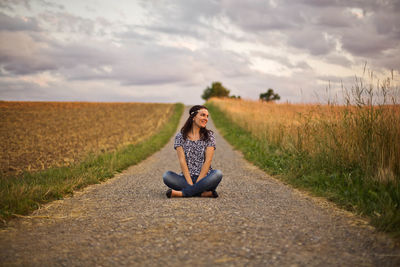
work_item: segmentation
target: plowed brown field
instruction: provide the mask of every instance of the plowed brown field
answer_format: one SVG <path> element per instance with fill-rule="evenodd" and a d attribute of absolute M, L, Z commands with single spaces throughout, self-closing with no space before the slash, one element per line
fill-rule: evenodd
<path fill-rule="evenodd" d="M 0 102 L 0 175 L 14 175 L 25 171 L 34 171 L 46 169 L 50 167 L 69 165 L 82 159 L 90 153 L 96 153 L 114 150 L 120 146 L 137 143 L 158 131 L 161 127 L 173 113 L 173 104 L 135 103 L 92 103 L 70 102 Z"/>

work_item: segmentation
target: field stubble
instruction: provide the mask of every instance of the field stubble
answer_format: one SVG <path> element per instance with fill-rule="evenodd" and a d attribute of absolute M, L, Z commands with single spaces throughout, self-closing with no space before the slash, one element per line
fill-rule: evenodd
<path fill-rule="evenodd" d="M 128 144 L 135 144 L 147 138 L 160 130 L 163 124 L 171 115 L 174 109 L 172 104 L 130 103 L 90 103 L 68 102 L 0 102 L 0 148 L 2 152 L 0 156 L 0 175 L 18 175 L 25 171 L 37 171 L 60 166 L 68 166 L 82 160 L 90 153 L 95 154 L 112 151 Z"/>
<path fill-rule="evenodd" d="M 7 221 L 13 217 L 23 216 L 38 208 L 43 204 L 56 199 L 60 199 L 88 185 L 105 181 L 130 166 L 138 163 L 161 148 L 171 137 L 175 131 L 183 110 L 183 104 L 147 104 L 125 103 L 121 104 L 105 103 L 1 103 L 3 108 L 1 115 L 2 121 L 7 121 L 8 128 L 2 125 L 2 137 L 6 136 L 8 147 L 2 143 L 6 160 L 5 167 L 0 174 L 0 226 L 7 225 Z M 16 167 L 10 168 L 10 159 L 13 159 Z M 33 171 L 32 166 L 36 167 L 38 171 Z M 14 137 L 12 128 L 17 133 Z M 66 161 L 67 156 L 73 159 Z"/>

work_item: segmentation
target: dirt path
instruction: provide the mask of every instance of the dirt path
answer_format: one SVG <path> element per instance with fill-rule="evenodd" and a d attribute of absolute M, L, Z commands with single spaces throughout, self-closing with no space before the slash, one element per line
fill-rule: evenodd
<path fill-rule="evenodd" d="M 151 266 L 182 264 L 186 265 L 275 266 L 400 266 L 400 250 L 394 247 L 392 241 L 365 224 L 365 222 L 350 214 L 335 208 L 331 204 L 305 195 L 282 184 L 246 162 L 238 152 L 233 151 L 231 146 L 216 132 L 217 148 L 213 167 L 223 170 L 224 176 L 218 191 L 221 197 L 217 199 L 194 198 L 182 199 L 166 199 L 165 194 L 166 188 L 161 179 L 162 173 L 168 170 L 180 171 L 172 140 L 161 150 L 146 160 L 105 183 L 91 186 L 69 198 L 51 203 L 34 213 L 32 217 L 12 221 L 9 228 L 0 231 L 0 265 L 47 266 Z M 210 120 L 210 129 L 215 128 Z"/>

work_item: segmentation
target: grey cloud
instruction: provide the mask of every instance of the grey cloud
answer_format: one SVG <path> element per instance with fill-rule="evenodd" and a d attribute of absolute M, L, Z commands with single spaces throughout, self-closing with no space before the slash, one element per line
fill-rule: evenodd
<path fill-rule="evenodd" d="M 393 1 L 393 6 L 392 6 L 394 11 L 396 12 L 400 12 L 400 1 Z"/>
<path fill-rule="evenodd" d="M 330 11 L 320 12 L 315 12 L 315 9 L 307 6 L 296 4 L 291 4 L 291 9 L 279 3 L 277 7 L 272 7 L 264 1 L 236 2 L 227 1 L 225 13 L 230 17 L 232 22 L 236 24 L 244 30 L 249 31 L 251 35 L 259 31 L 258 39 L 264 43 L 269 45 L 272 43 L 280 43 L 274 38 L 278 37 L 282 41 L 286 40 L 289 45 L 295 48 L 308 51 L 314 55 L 321 55 L 329 53 L 336 48 L 334 40 L 326 39 L 323 34 L 323 27 L 346 27 L 345 23 L 331 15 Z"/>
<path fill-rule="evenodd" d="M 70 82 L 61 82 L 56 84 L 52 84 L 48 87 L 42 87 L 34 83 L 18 80 L 20 81 L 4 81 L 0 80 L 0 99 L 3 100 L 36 101 L 113 101 L 119 101 L 124 102 L 133 101 L 136 99 L 130 99 L 128 94 L 118 91 L 110 90 L 105 86 L 92 88 L 83 82 L 72 86 Z M 149 101 L 149 99 L 144 98 L 142 99 Z"/>
<path fill-rule="evenodd" d="M 318 80 L 326 82 L 329 82 L 333 84 L 339 84 L 337 85 L 343 84 L 343 85 L 347 84 L 352 83 L 354 82 L 355 78 L 354 76 L 340 77 L 335 76 L 331 75 L 321 75 L 316 77 Z"/>
<path fill-rule="evenodd" d="M 157 73 L 157 74 L 148 75 L 148 72 L 147 75 L 139 75 L 132 77 L 131 76 L 129 80 L 123 80 L 120 84 L 124 86 L 135 85 L 153 85 L 151 86 L 157 85 L 174 83 L 182 81 L 182 77 L 178 75 L 169 75 Z"/>
<path fill-rule="evenodd" d="M 42 42 L 36 42 L 30 35 L 23 32 L 4 32 L 0 32 L 0 64 L 5 71 L 18 75 L 23 75 L 48 70 L 52 70 L 57 68 L 57 62 L 54 62 L 50 57 L 46 57 L 43 53 L 46 49 L 46 44 Z"/>
<path fill-rule="evenodd" d="M 164 33 L 170 35 L 188 36 L 195 37 L 200 37 L 199 33 L 198 28 L 194 27 L 189 27 L 186 25 L 155 25 L 153 26 L 148 26 L 147 25 L 146 30 L 157 33 Z"/>
<path fill-rule="evenodd" d="M 247 37 L 239 37 L 230 32 L 226 32 L 211 25 L 210 22 L 219 20 L 227 17 L 227 9 L 224 7 L 225 3 L 211 0 L 198 1 L 194 0 L 188 1 L 184 0 L 172 2 L 166 1 L 162 3 L 159 1 L 149 1 L 143 1 L 143 5 L 148 11 L 149 15 L 156 19 L 149 25 L 141 27 L 153 35 L 161 34 L 181 36 L 186 37 L 186 36 L 212 43 L 217 42 L 223 36 L 237 40 L 244 40 L 249 38 Z"/>
<path fill-rule="evenodd" d="M 143 0 L 141 3 L 143 7 L 149 10 L 149 14 L 153 14 L 157 18 L 159 18 L 162 25 L 169 24 L 174 24 L 177 22 L 186 22 L 186 25 L 192 24 L 197 24 L 201 17 L 213 17 L 220 13 L 221 10 L 220 5 L 217 1 L 207 0 L 202 1 L 192 0 L 165 1 L 156 1 Z M 166 21 L 165 18 L 169 18 Z"/>
<path fill-rule="evenodd" d="M 384 10 L 374 15 L 374 23 L 376 27 L 378 35 L 379 34 L 384 34 L 385 36 L 389 36 L 399 41 L 400 41 L 400 17 L 398 13 L 392 12 L 388 12 L 388 10 Z"/>
<path fill-rule="evenodd" d="M 202 21 L 218 16 L 221 12 L 220 6 L 217 2 L 208 0 L 201 1 L 193 0 L 165 1 L 150 1 L 146 0 L 141 2 L 143 7 L 147 9 L 149 14 L 153 19 L 152 24 L 145 27 L 150 31 L 183 36 L 191 36 L 197 38 L 201 38 L 200 30 L 204 29 L 209 30 L 207 25 L 205 25 Z"/>
<path fill-rule="evenodd" d="M 389 70 L 397 70 L 399 73 L 400 75 L 400 53 L 396 52 L 394 52 L 389 54 L 388 54 L 376 59 L 373 59 L 372 62 L 374 65 L 376 64 L 384 67 L 388 69 Z M 398 47 L 397 50 L 398 52 L 400 49 L 400 47 Z"/>
<path fill-rule="evenodd" d="M 321 0 L 301 0 L 296 2 L 306 5 L 304 6 L 318 7 L 316 8 L 336 7 L 365 7 L 370 9 L 374 9 L 378 5 L 379 5 L 378 1 L 374 0 Z M 291 0 L 285 0 L 286 4 L 290 4 Z M 391 1 L 397 1 L 395 0 L 388 0 Z"/>
<path fill-rule="evenodd" d="M 305 29 L 304 31 L 295 31 L 288 35 L 288 44 L 289 44 L 297 48 L 308 50 L 311 54 L 316 55 L 320 55 L 327 54 L 331 51 L 335 49 L 335 44 L 333 40 L 326 39 L 323 34 L 323 33 L 317 30 L 313 31 L 309 29 Z"/>
<path fill-rule="evenodd" d="M 12 80 L 4 80 L 0 79 L 0 100 L 42 100 L 46 100 L 46 96 L 49 95 L 48 90 L 37 85 L 32 83 L 21 80 L 16 81 L 16 80 L 10 81 Z"/>
<path fill-rule="evenodd" d="M 336 5 L 341 1 L 333 0 L 302 0 L 298 2 L 300 2 L 314 7 L 315 6 L 324 7 Z"/>
<path fill-rule="evenodd" d="M 315 14 L 316 22 L 315 20 L 315 25 L 325 27 L 325 26 L 329 28 L 344 28 L 349 27 L 356 22 L 356 18 L 355 18 L 348 13 L 350 12 L 345 12 L 345 9 L 336 7 L 329 7 L 331 8 L 326 8 L 319 10 Z"/>
<path fill-rule="evenodd" d="M 311 70 L 312 68 L 308 63 L 304 61 L 301 61 L 294 65 L 295 69 L 296 68 L 304 70 Z"/>
<path fill-rule="evenodd" d="M 385 36 L 376 34 L 370 33 L 366 30 L 360 29 L 352 29 L 344 32 L 340 38 L 344 49 L 345 49 L 354 55 L 360 56 L 364 56 L 373 57 L 378 56 L 384 51 L 391 48 L 395 47 L 398 43 L 396 40 L 390 39 Z"/>
<path fill-rule="evenodd" d="M 312 69 L 311 66 L 304 61 L 302 61 L 295 63 L 291 63 L 288 57 L 278 56 L 257 51 L 254 51 L 250 53 L 252 56 L 264 58 L 275 61 L 289 68 L 290 69 L 301 69 L 303 70 Z"/>
<path fill-rule="evenodd" d="M 20 64 L 21 62 L 11 60 L 7 64 L 3 66 L 4 70 L 11 73 L 19 75 L 24 75 L 39 72 L 50 70 L 54 70 L 58 67 L 51 62 L 48 62 L 44 60 L 33 62 L 30 60 L 24 60 L 25 64 Z"/>
<path fill-rule="evenodd" d="M 0 13 L 0 31 L 4 30 L 9 31 L 40 31 L 37 21 L 35 18 L 26 18 L 26 20 L 21 19 L 23 18 L 15 17 L 11 17 L 3 13 Z"/>
<path fill-rule="evenodd" d="M 50 11 L 43 13 L 40 17 L 42 21 L 52 28 L 57 32 L 61 32 L 81 34 L 92 35 L 95 33 L 95 21 L 77 16 L 66 12 L 55 12 Z"/>
<path fill-rule="evenodd" d="M 15 10 L 18 8 L 23 7 L 28 10 L 32 9 L 31 3 L 34 1 L 28 0 L 2 0 L 0 3 L 0 8 L 2 8 L 10 10 Z M 35 0 L 35 2 L 47 8 L 54 8 L 58 9 L 63 10 L 66 8 L 61 4 L 58 4 L 50 1 L 42 0 Z"/>
<path fill-rule="evenodd" d="M 351 26 L 335 33 L 339 40 L 341 40 L 344 49 L 357 56 L 365 56 L 374 58 L 381 56 L 382 52 L 395 48 L 400 41 L 400 28 L 396 25 L 400 25 L 400 18 L 395 10 L 396 4 L 398 7 L 398 1 L 384 1 L 386 2 L 368 1 L 361 3 L 355 0 L 355 3 L 359 4 L 358 7 L 364 9 L 364 17 L 355 20 Z M 348 6 L 352 6 L 351 2 Z M 352 5 L 356 7 L 358 5 Z"/>
<path fill-rule="evenodd" d="M 324 57 L 324 60 L 328 62 L 329 63 L 338 65 L 343 66 L 345 67 L 350 66 L 354 63 L 348 59 L 344 56 L 339 54 L 329 54 Z"/>
<path fill-rule="evenodd" d="M 149 28 L 140 26 L 127 25 L 126 27 L 127 29 L 121 32 L 118 32 L 114 33 L 114 36 L 119 39 L 123 41 L 135 40 L 136 41 L 141 42 L 145 42 L 154 41 L 157 39 L 151 34 L 145 34 L 138 32 L 141 31 L 145 31 Z"/>
<path fill-rule="evenodd" d="M 256 31 L 281 30 L 295 28 L 305 20 L 297 10 L 289 9 L 285 7 L 277 6 L 279 7 L 271 7 L 267 1 L 253 1 L 223 1 L 224 13 L 230 18 L 232 22 L 238 25 L 246 31 Z"/>
<path fill-rule="evenodd" d="M 55 3 L 48 1 L 44 0 L 40 0 L 38 1 L 42 6 L 54 8 L 61 10 L 65 10 L 65 9 L 64 5 Z"/>
<path fill-rule="evenodd" d="M 113 46 L 106 42 L 98 42 L 88 41 L 85 43 L 78 43 L 64 44 L 54 43 L 51 49 L 47 50 L 44 54 L 55 60 L 60 68 L 72 68 L 79 65 L 84 65 L 94 67 L 105 65 L 113 64 L 117 60 L 115 51 L 117 48 Z"/>
<path fill-rule="evenodd" d="M 0 32 L 0 53 L 1 65 L 3 69 L 15 75 L 24 75 L 44 71 L 60 71 L 73 68 L 80 65 L 86 65 L 94 68 L 104 65 L 113 65 L 117 57 L 115 52 L 117 48 L 108 42 L 93 41 L 89 40 L 84 43 L 80 43 L 74 42 L 65 44 L 48 38 L 44 35 L 31 33 L 19 32 Z"/>
<path fill-rule="evenodd" d="M 249 77 L 252 71 L 249 68 L 250 63 L 248 58 L 233 52 L 222 52 L 218 50 L 212 51 L 207 51 L 207 57 L 203 59 L 205 62 L 209 62 L 216 61 L 214 68 L 216 70 L 220 70 L 222 75 L 220 76 L 225 76 L 229 78 L 244 78 Z"/>
<path fill-rule="evenodd" d="M 329 16 L 320 16 L 317 23 L 323 26 L 334 27 L 350 27 L 349 22 L 340 18 L 337 18 L 337 16 L 333 15 Z"/>
<path fill-rule="evenodd" d="M 175 83 L 190 80 L 192 76 L 191 69 L 195 64 L 190 53 L 184 50 L 162 47 L 155 45 L 148 45 L 136 43 L 125 43 L 125 46 L 121 48 L 111 47 L 102 51 L 95 52 L 86 59 L 82 60 L 82 65 L 73 67 L 69 70 L 64 70 L 65 75 L 72 80 L 91 80 L 106 79 L 119 81 L 121 85 L 127 86 L 130 85 L 149 85 Z M 79 55 L 71 55 L 71 58 L 79 58 Z M 105 57 L 101 55 L 109 53 L 109 56 Z M 76 51 L 76 49 L 71 49 L 71 51 Z M 86 52 L 81 51 L 83 55 Z M 91 61 L 91 64 L 86 63 Z"/>
<path fill-rule="evenodd" d="M 0 1 L 0 8 L 11 10 L 13 10 L 14 11 L 16 6 L 22 6 L 29 10 L 31 9 L 30 1 L 28 0 L 4 0 Z"/>

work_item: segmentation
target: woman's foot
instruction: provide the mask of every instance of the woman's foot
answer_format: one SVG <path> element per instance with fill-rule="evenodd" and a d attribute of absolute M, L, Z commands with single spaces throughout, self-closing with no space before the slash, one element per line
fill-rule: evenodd
<path fill-rule="evenodd" d="M 172 190 L 173 189 L 168 189 L 166 192 L 166 194 L 167 198 L 171 198 Z"/>
<path fill-rule="evenodd" d="M 204 191 L 206 192 L 202 192 L 201 197 L 212 197 L 212 192 L 210 191 Z"/>
<path fill-rule="evenodd" d="M 216 198 L 218 197 L 218 193 L 214 190 L 212 191 L 206 191 L 201 194 L 201 197 L 211 197 Z"/>
<path fill-rule="evenodd" d="M 166 195 L 168 198 L 175 197 L 181 197 L 183 196 L 181 191 L 171 190 L 173 189 L 168 189 L 166 193 Z"/>
<path fill-rule="evenodd" d="M 166 195 L 168 198 L 175 197 L 183 197 L 182 191 L 172 190 L 173 189 L 168 189 L 166 193 Z M 206 191 L 200 194 L 202 195 L 199 196 L 204 197 L 209 197 L 216 198 L 218 197 L 218 193 L 214 190 L 212 191 Z"/>

